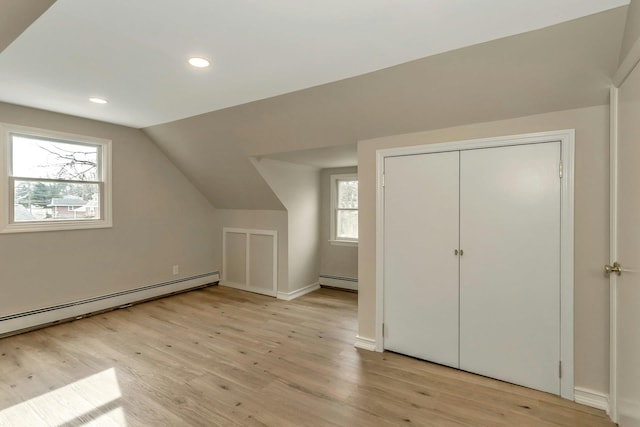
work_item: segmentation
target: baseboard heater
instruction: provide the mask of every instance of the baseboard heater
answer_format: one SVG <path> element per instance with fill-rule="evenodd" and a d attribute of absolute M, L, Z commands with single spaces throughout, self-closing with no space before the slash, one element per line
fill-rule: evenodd
<path fill-rule="evenodd" d="M 345 289 L 354 291 L 358 291 L 358 278 L 353 278 L 336 276 L 328 275 L 319 275 L 319 282 L 321 286 L 326 287 Z"/>
<path fill-rule="evenodd" d="M 134 304 L 174 294 L 208 286 L 219 282 L 220 278 L 219 272 L 212 272 L 203 274 L 113 293 L 81 300 L 28 311 L 4 316 L 0 316 L 0 338 L 24 332 L 53 324 L 76 319 L 115 309 L 128 307 Z"/>

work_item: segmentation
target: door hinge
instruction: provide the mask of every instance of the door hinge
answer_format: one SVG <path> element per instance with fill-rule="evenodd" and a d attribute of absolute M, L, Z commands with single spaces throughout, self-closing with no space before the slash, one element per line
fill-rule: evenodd
<path fill-rule="evenodd" d="M 386 332 L 385 323 L 382 323 L 382 334 L 384 338 L 386 336 Z"/>
<path fill-rule="evenodd" d="M 382 177 L 382 187 L 385 187 L 385 175 L 383 172 Z"/>
<path fill-rule="evenodd" d="M 559 361 L 559 378 L 562 378 L 562 363 L 563 362 Z"/>
<path fill-rule="evenodd" d="M 563 161 L 561 160 L 559 164 L 559 177 L 562 178 L 563 178 Z"/>

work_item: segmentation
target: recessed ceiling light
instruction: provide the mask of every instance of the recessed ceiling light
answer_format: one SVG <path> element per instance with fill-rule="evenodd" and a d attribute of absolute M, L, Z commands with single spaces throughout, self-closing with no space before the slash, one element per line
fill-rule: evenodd
<path fill-rule="evenodd" d="M 206 68 L 210 66 L 210 62 L 208 59 L 201 57 L 192 57 L 188 59 L 189 64 L 197 68 Z"/>
<path fill-rule="evenodd" d="M 89 100 L 94 103 L 99 104 L 107 104 L 108 102 L 106 99 L 98 97 L 90 97 Z"/>

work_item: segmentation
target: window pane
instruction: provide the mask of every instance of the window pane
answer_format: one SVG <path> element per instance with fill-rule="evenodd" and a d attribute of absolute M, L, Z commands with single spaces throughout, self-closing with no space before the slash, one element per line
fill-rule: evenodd
<path fill-rule="evenodd" d="M 98 160 L 98 147 L 95 146 L 51 141 L 34 137 L 12 134 L 12 164 L 13 176 L 23 177 L 57 179 L 85 181 L 99 181 Z"/>
<path fill-rule="evenodd" d="M 338 183 L 338 208 L 349 208 L 358 209 L 358 180 L 339 180 Z"/>
<path fill-rule="evenodd" d="M 358 210 L 337 210 L 337 226 L 336 238 L 358 239 Z"/>
<path fill-rule="evenodd" d="M 14 191 L 14 222 L 43 221 L 84 220 L 93 220 L 100 219 L 100 186 L 96 184 L 80 184 L 60 182 L 39 182 L 16 180 Z"/>

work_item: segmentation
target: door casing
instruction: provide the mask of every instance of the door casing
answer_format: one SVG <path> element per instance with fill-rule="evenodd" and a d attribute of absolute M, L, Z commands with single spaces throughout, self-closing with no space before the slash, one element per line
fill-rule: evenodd
<path fill-rule="evenodd" d="M 561 142 L 562 175 L 561 184 L 561 231 L 560 296 L 561 304 L 560 327 L 560 356 L 562 363 L 562 371 L 560 397 L 574 400 L 574 366 L 573 343 L 574 336 L 573 307 L 573 294 L 574 282 L 573 278 L 574 256 L 573 244 L 574 240 L 574 179 L 575 129 L 554 131 L 507 136 L 421 145 L 377 150 L 376 155 L 376 327 L 376 338 L 375 347 L 378 352 L 384 351 L 383 323 L 384 300 L 384 162 L 386 157 L 390 157 L 472 149 L 541 143 L 555 141 Z"/>
<path fill-rule="evenodd" d="M 629 325 L 636 325 L 626 317 L 631 312 L 637 312 L 635 295 L 629 293 L 635 291 L 628 286 L 637 286 L 638 265 L 633 263 L 637 258 L 637 250 L 630 252 L 629 235 L 635 236 L 629 222 L 630 208 L 627 204 L 636 198 L 633 185 L 629 185 L 628 171 L 634 166 L 627 164 L 630 158 L 632 164 L 634 157 L 629 155 L 629 149 L 635 145 L 635 134 L 629 133 L 630 119 L 628 111 L 630 104 L 628 96 L 630 90 L 637 100 L 637 80 L 629 82 L 627 87 L 624 86 L 629 78 L 637 79 L 637 66 L 631 66 L 623 77 L 617 80 L 618 87 L 612 86 L 610 93 L 610 260 L 609 264 L 619 261 L 622 265 L 622 278 L 615 274 L 609 274 L 610 294 L 610 368 L 608 406 L 608 413 L 611 419 L 622 426 L 640 425 L 640 406 L 637 399 L 637 389 L 630 390 L 629 385 L 637 385 L 628 378 L 634 378 L 637 373 L 635 359 L 627 352 L 634 351 L 634 336 L 629 336 Z M 632 129 L 637 133 L 637 128 Z"/>
<path fill-rule="evenodd" d="M 611 263 L 615 262 L 618 258 L 617 251 L 617 237 L 618 227 L 617 223 L 618 163 L 618 88 L 613 85 L 610 89 L 610 217 L 610 241 L 609 250 Z M 609 389 L 609 403 L 607 412 L 612 421 L 618 423 L 617 404 L 617 274 L 609 274 L 610 292 L 610 366 Z"/>

